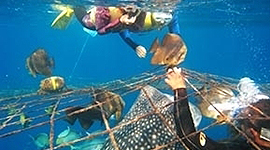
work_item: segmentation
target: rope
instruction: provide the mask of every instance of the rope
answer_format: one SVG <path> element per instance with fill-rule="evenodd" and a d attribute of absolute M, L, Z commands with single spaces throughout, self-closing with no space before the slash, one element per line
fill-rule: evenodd
<path fill-rule="evenodd" d="M 76 68 L 77 68 L 78 62 L 80 61 L 82 54 L 84 51 L 87 43 L 89 39 L 90 35 L 88 35 L 83 45 L 77 60 L 75 64 L 69 77 L 68 81 L 70 81 L 74 73 Z"/>

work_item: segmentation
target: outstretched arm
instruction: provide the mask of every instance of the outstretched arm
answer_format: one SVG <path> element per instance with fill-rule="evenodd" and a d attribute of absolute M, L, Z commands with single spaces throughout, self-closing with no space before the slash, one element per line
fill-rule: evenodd
<path fill-rule="evenodd" d="M 192 133 L 196 132 L 189 107 L 187 96 L 186 87 L 183 75 L 181 73 L 181 69 L 179 69 L 175 67 L 176 68 L 170 69 L 169 69 L 167 73 L 167 77 L 164 81 L 173 89 L 174 93 L 175 102 L 174 107 L 174 116 L 176 125 L 177 135 L 181 138 L 185 137 Z M 196 141 L 196 137 L 198 137 L 197 133 L 196 135 L 190 136 L 184 139 L 183 141 L 186 146 L 190 149 L 192 150 L 199 149 L 199 147 L 197 147 L 195 143 L 193 144 L 194 141 Z"/>
<path fill-rule="evenodd" d="M 178 21 L 178 17 L 176 13 L 175 14 L 174 12 L 173 17 L 170 23 L 168 25 L 170 34 L 171 33 L 178 34 L 180 37 L 180 27 Z"/>
<path fill-rule="evenodd" d="M 246 143 L 222 143 L 216 142 L 207 137 L 203 132 L 196 133 L 196 129 L 194 125 L 191 113 L 189 107 L 185 82 L 184 78 L 181 72 L 181 69 L 177 69 L 176 67 L 172 69 L 169 69 L 167 73 L 167 77 L 165 81 L 174 91 L 175 102 L 174 105 L 174 116 L 176 125 L 176 129 L 177 135 L 181 138 L 185 137 L 183 140 L 183 142 L 188 149 L 192 150 L 219 150 L 240 149 L 250 149 Z"/>
<path fill-rule="evenodd" d="M 129 32 L 129 30 L 126 30 L 122 31 L 119 33 L 121 37 L 125 42 L 126 43 L 134 50 L 135 50 L 137 55 L 141 58 L 144 58 L 146 55 L 146 50 L 143 46 L 139 45 L 133 41 Z"/>

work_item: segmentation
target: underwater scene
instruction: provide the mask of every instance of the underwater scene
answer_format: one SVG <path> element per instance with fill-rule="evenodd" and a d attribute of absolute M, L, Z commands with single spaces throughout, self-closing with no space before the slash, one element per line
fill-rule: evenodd
<path fill-rule="evenodd" d="M 108 1 L 96 0 L 4 0 L 0 1 L 0 46 L 0 150 L 52 150 L 56 149 L 67 150 L 166 150 L 217 150 L 266 150 L 270 149 L 270 12 L 270 0 L 264 0 L 112 0 Z"/>

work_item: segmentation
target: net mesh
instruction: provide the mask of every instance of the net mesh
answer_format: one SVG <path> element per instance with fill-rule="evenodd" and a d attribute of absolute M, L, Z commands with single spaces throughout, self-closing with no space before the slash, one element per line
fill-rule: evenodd
<path fill-rule="evenodd" d="M 165 97 L 159 90 L 171 90 L 164 82 L 165 74 L 165 68 L 159 68 L 152 71 L 146 72 L 128 79 L 124 79 L 98 84 L 94 84 L 87 87 L 79 88 L 75 88 L 71 90 L 53 94 L 39 95 L 35 92 L 26 94 L 22 90 L 22 93 L 15 96 L 9 96 L 0 99 L 0 138 L 11 136 L 47 125 L 50 127 L 49 140 L 49 147 L 46 149 L 60 149 L 64 147 L 68 147 L 78 142 L 87 141 L 99 136 L 104 135 L 109 136 L 102 147 L 105 149 L 128 149 L 143 147 L 146 149 L 174 149 L 178 147 L 188 148 L 183 145 L 182 140 L 187 137 L 180 138 L 177 136 L 173 119 L 173 112 L 171 108 L 174 102 L 164 101 Z M 58 136 L 54 134 L 55 124 L 61 124 L 60 120 L 64 120 L 66 116 L 65 111 L 68 106 L 87 106 L 93 98 L 93 95 L 97 94 L 95 89 L 101 89 L 100 92 L 105 91 L 110 91 L 118 94 L 122 97 L 140 91 L 140 94 L 129 111 L 117 125 L 112 126 L 103 112 L 102 115 L 103 121 L 106 129 L 101 131 L 95 132 L 68 142 L 57 145 L 54 142 Z M 188 97 L 191 98 L 201 93 L 197 90 L 204 85 L 221 85 L 236 91 L 239 80 L 205 73 L 201 73 L 191 70 L 182 68 L 187 80 Z M 260 149 L 253 140 L 248 137 L 243 131 L 236 126 L 234 121 L 240 118 L 228 118 L 224 121 L 231 126 L 243 137 L 247 139 L 256 149 Z M 100 108 L 107 101 L 95 104 L 76 111 L 66 115 L 70 116 L 75 115 L 87 111 L 96 107 Z M 197 131 L 196 133 L 217 126 L 220 122 L 216 121 Z M 265 93 L 269 93 L 270 87 L 268 83 L 260 86 L 261 90 Z M 155 140 L 148 137 L 152 132 L 157 133 L 162 130 L 161 134 L 151 135 Z M 159 124 L 146 124 L 151 120 Z M 137 131 L 137 128 L 140 128 L 141 133 L 134 135 Z M 269 119 L 269 116 L 265 115 L 262 119 Z M 141 135 L 138 137 L 135 135 Z"/>

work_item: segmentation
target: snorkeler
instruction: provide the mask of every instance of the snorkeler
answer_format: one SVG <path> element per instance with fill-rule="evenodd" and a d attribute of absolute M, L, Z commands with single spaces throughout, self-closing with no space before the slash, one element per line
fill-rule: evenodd
<path fill-rule="evenodd" d="M 177 134 L 181 138 L 185 137 L 183 140 L 183 142 L 188 149 L 195 150 L 213 150 L 220 149 L 218 150 L 241 149 L 252 149 L 252 147 L 244 141 L 238 142 L 231 141 L 224 143 L 215 141 L 206 136 L 203 132 L 196 133 L 196 129 L 194 125 L 189 107 L 185 82 L 185 80 L 181 72 L 181 69 L 174 68 L 168 70 L 167 75 L 167 79 L 164 81 L 173 89 L 174 93 L 175 100 L 174 107 L 174 112 Z M 256 117 L 262 117 L 263 115 L 257 111 L 251 108 L 247 107 L 239 114 L 245 116 L 246 119 L 244 119 L 240 122 L 242 130 L 257 144 L 252 144 L 256 149 L 258 144 L 260 149 L 265 149 L 265 148 L 269 149 L 270 147 L 269 136 L 267 139 L 267 134 L 263 135 L 262 130 L 269 131 L 270 127 L 270 120 L 263 120 L 252 118 L 246 118 L 254 115 Z M 257 108 L 263 111 L 264 115 L 270 116 L 269 108 L 270 102 L 269 98 L 266 100 L 264 99 L 252 104 L 252 106 Z M 261 135 L 259 132 L 261 130 Z"/>
<path fill-rule="evenodd" d="M 68 7 L 64 7 L 67 9 L 60 8 L 62 9 L 62 13 L 56 18 L 52 24 L 52 27 L 63 29 L 66 27 L 73 13 L 74 13 L 78 21 L 84 26 L 84 30 L 93 36 L 97 34 L 101 35 L 109 33 L 114 33 L 118 32 L 123 40 L 135 51 L 137 55 L 141 58 L 146 56 L 146 49 L 142 46 L 133 41 L 130 35 L 130 32 L 143 32 L 162 28 L 168 25 L 170 33 L 174 33 L 180 35 L 180 33 L 177 16 L 170 13 L 154 12 L 147 12 L 140 9 L 135 6 L 114 7 L 96 6 L 92 8 L 88 11 L 83 6 L 78 6 L 72 9 Z"/>

